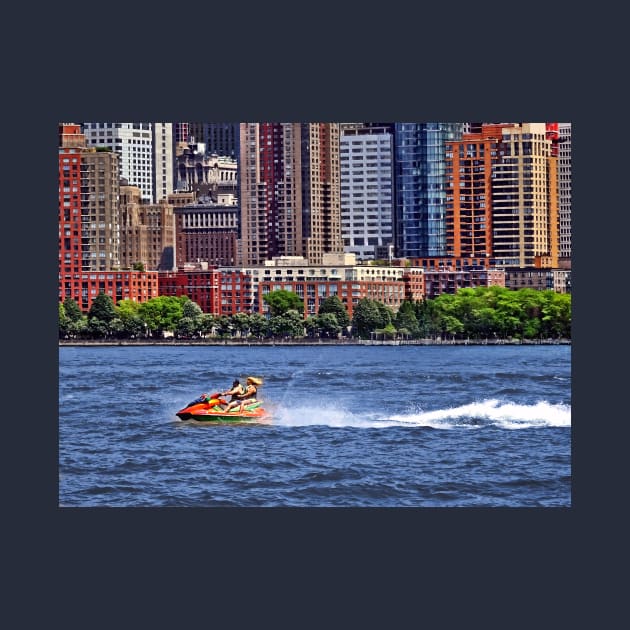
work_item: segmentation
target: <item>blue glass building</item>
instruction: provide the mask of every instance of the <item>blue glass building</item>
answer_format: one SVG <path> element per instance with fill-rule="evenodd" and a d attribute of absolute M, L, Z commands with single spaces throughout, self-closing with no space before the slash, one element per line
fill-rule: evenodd
<path fill-rule="evenodd" d="M 395 198 L 394 239 L 397 256 L 408 257 L 434 257 L 446 255 L 446 235 L 445 218 L 446 196 L 445 157 L 445 141 L 460 140 L 464 129 L 464 123 L 394 123 L 395 182 Z"/>

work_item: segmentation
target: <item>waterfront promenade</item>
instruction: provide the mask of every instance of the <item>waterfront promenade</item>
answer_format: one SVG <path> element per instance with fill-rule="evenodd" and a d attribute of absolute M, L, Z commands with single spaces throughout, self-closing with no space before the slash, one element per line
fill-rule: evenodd
<path fill-rule="evenodd" d="M 312 346 L 351 345 L 374 346 L 409 346 L 416 345 L 420 346 L 485 345 L 571 345 L 571 339 L 537 339 L 533 340 L 503 339 L 427 339 L 412 340 L 398 339 L 391 340 L 373 339 L 367 340 L 355 338 L 343 339 L 257 339 L 193 339 L 189 340 L 169 338 L 170 339 L 143 339 L 59 340 L 59 346 L 208 346 Z"/>

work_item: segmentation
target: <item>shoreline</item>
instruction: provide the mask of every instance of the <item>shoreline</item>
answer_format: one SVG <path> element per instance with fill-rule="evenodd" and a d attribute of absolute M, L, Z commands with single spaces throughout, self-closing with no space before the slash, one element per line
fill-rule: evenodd
<path fill-rule="evenodd" d="M 172 339 L 154 340 L 125 340 L 58 340 L 59 347 L 117 346 L 252 346 L 382 346 L 438 346 L 471 345 L 497 346 L 502 345 L 572 345 L 572 341 L 568 339 L 510 340 L 493 339 L 437 340 L 432 339 L 410 340 L 362 340 L 358 339 L 340 340 L 336 339 L 298 340 L 215 340 L 176 340 Z"/>

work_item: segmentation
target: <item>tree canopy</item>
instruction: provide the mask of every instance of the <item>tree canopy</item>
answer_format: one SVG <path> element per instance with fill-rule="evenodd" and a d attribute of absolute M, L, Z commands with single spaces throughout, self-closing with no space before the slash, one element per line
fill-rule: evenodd
<path fill-rule="evenodd" d="M 105 294 L 98 294 L 87 314 L 82 313 L 77 303 L 69 298 L 59 303 L 58 320 L 60 338 L 123 338 L 162 337 L 165 331 L 171 331 L 176 337 L 193 338 L 211 335 L 220 338 L 304 338 L 334 338 L 346 333 L 347 322 L 352 322 L 352 335 L 367 340 L 375 334 L 384 338 L 400 337 L 422 339 L 432 338 L 487 339 L 553 339 L 571 337 L 571 295 L 528 289 L 512 290 L 502 287 L 463 288 L 455 294 L 443 294 L 435 298 L 416 302 L 404 301 L 395 314 L 389 306 L 364 297 L 354 305 L 352 321 L 338 296 L 327 297 L 321 304 L 318 314 L 303 318 L 303 302 L 296 294 L 288 291 L 276 291 L 265 296 L 270 307 L 269 317 L 256 313 L 238 313 L 230 316 L 207 314 L 187 296 L 159 296 L 142 303 L 126 299 L 115 305 L 111 297 Z"/>
<path fill-rule="evenodd" d="M 262 298 L 269 307 L 272 316 L 277 316 L 286 314 L 290 310 L 295 310 L 301 312 L 304 310 L 304 304 L 301 298 L 296 293 L 285 290 L 278 290 L 270 292 Z"/>
<path fill-rule="evenodd" d="M 318 315 L 331 314 L 335 316 L 337 323 L 340 327 L 345 328 L 351 323 L 351 319 L 343 302 L 337 295 L 333 295 L 326 298 L 320 303 Z"/>

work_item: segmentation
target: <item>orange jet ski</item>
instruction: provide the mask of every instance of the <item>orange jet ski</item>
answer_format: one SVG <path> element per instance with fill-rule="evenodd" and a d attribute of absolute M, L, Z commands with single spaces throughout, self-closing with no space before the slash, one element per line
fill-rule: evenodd
<path fill-rule="evenodd" d="M 215 393 L 210 395 L 204 394 L 192 401 L 185 407 L 176 413 L 177 417 L 181 420 L 194 420 L 222 424 L 226 423 L 233 424 L 270 424 L 270 418 L 268 413 L 262 406 L 262 401 L 255 400 L 247 404 L 235 407 L 229 411 L 224 411 L 229 402 L 222 398 L 220 393 Z"/>

